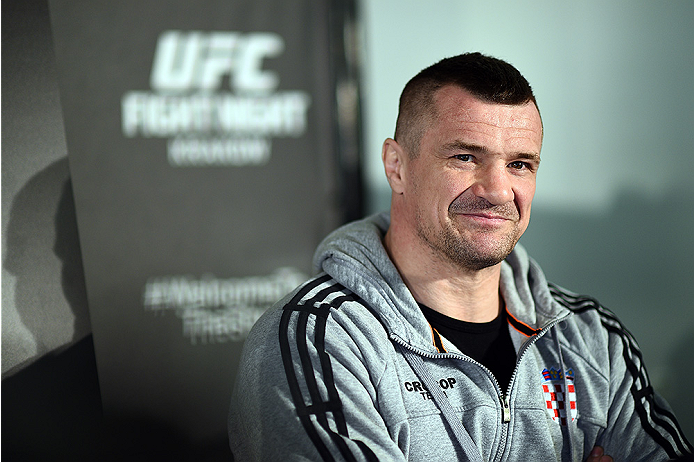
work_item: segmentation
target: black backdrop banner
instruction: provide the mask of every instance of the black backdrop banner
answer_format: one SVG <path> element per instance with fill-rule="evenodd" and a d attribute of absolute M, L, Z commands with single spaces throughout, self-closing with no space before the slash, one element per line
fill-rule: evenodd
<path fill-rule="evenodd" d="M 50 5 L 70 165 L 104 413 L 105 417 L 161 424 L 192 443 L 226 439 L 227 407 L 242 342 L 253 323 L 272 303 L 304 280 L 311 273 L 310 258 L 319 240 L 338 224 L 361 214 L 358 153 L 360 144 L 354 5 L 350 2 L 260 0 L 248 1 L 159 1 L 51 0 Z"/>

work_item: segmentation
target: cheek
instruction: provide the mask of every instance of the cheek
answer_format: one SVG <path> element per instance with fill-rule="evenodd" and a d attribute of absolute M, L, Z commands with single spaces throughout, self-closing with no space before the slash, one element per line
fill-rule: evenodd
<path fill-rule="evenodd" d="M 431 209 L 446 208 L 464 190 L 459 179 L 442 174 L 439 172 L 427 172 L 419 176 L 413 181 L 411 190 L 416 197 L 416 200 L 422 207 Z"/>
<path fill-rule="evenodd" d="M 438 175 L 434 175 L 430 180 L 432 185 L 436 184 L 437 191 L 437 195 L 440 201 L 445 202 L 447 206 L 458 197 L 471 190 L 470 186 L 475 182 L 468 176 L 460 174 L 454 175 L 453 174 L 449 175 L 439 173 Z"/>

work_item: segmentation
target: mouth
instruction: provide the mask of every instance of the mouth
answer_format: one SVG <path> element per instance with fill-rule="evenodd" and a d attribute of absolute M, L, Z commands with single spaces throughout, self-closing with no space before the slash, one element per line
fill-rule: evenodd
<path fill-rule="evenodd" d="M 493 220 L 508 220 L 511 218 L 497 214 L 486 212 L 464 212 L 460 214 L 467 216 Z"/>
<path fill-rule="evenodd" d="M 479 211 L 475 212 L 457 212 L 455 215 L 483 227 L 489 227 L 491 228 L 500 226 L 510 222 L 515 221 L 511 218 L 503 215 L 488 212 Z"/>

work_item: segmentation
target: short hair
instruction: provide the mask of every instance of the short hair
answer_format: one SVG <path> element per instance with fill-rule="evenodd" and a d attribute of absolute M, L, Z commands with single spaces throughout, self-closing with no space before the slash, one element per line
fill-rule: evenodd
<path fill-rule="evenodd" d="M 510 105 L 521 105 L 531 101 L 537 106 L 534 94 L 529 83 L 514 66 L 500 59 L 474 52 L 446 58 L 421 71 L 407 83 L 401 94 L 395 133 L 395 139 L 413 157 L 417 156 L 422 137 L 427 127 L 427 123 L 435 113 L 434 96 L 435 92 L 444 86 L 453 85 L 463 89 L 485 102 Z"/>

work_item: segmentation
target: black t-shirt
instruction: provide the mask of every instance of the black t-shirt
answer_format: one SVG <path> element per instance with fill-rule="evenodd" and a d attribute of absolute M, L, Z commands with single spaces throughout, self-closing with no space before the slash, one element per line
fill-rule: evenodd
<path fill-rule="evenodd" d="M 516 362 L 516 352 L 509 333 L 506 310 L 501 310 L 501 314 L 491 322 L 481 323 L 466 322 L 449 317 L 421 304 L 420 305 L 421 310 L 432 327 L 442 336 L 449 340 L 463 353 L 482 364 L 490 370 L 498 381 L 502 391 L 506 393 Z"/>

